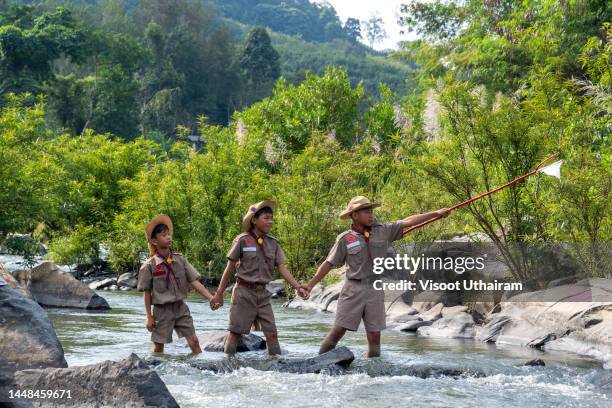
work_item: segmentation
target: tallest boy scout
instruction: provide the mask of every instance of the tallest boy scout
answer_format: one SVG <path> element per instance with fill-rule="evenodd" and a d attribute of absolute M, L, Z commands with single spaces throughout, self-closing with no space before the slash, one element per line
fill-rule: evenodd
<path fill-rule="evenodd" d="M 433 218 L 446 217 L 450 211 L 446 209 L 411 216 L 397 222 L 386 224 L 374 223 L 372 209 L 381 206 L 377 203 L 371 203 L 366 197 L 358 196 L 350 200 L 346 210 L 339 215 L 341 219 L 351 218 L 352 224 L 348 230 L 339 234 L 328 256 L 315 275 L 307 284 L 309 291 L 333 268 L 347 264 L 346 280 L 339 297 L 334 325 L 322 343 L 319 352 L 321 354 L 333 349 L 348 330 L 354 331 L 358 329 L 361 320 L 363 319 L 368 341 L 368 357 L 380 357 L 380 332 L 386 328 L 386 321 L 384 299 L 384 291 L 373 289 L 373 258 L 385 257 L 390 243 L 401 239 L 404 228 L 413 226 Z"/>

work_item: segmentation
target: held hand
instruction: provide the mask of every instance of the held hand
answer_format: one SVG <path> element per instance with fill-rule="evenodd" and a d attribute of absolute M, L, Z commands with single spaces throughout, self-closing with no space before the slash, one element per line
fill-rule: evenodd
<path fill-rule="evenodd" d="M 155 327 L 155 322 L 153 317 L 151 316 L 149 317 L 147 317 L 146 323 L 146 327 L 149 332 L 152 332 Z"/>
<path fill-rule="evenodd" d="M 221 296 L 216 295 L 212 297 L 210 301 L 210 306 L 212 310 L 216 310 L 223 306 L 223 297 Z"/>
<path fill-rule="evenodd" d="M 300 285 L 297 290 L 298 291 L 298 295 L 304 300 L 308 300 L 308 299 L 310 295 L 310 290 L 308 286 L 304 285 Z"/>
<path fill-rule="evenodd" d="M 448 208 L 443 208 L 435 212 L 439 213 L 438 214 L 440 218 L 446 218 L 450 213 L 452 211 Z"/>

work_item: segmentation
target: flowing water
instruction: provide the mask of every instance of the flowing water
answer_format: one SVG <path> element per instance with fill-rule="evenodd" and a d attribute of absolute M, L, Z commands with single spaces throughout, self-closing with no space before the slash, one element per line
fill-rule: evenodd
<path fill-rule="evenodd" d="M 224 375 L 201 371 L 182 361 L 189 358 L 217 360 L 226 358 L 223 353 L 205 352 L 193 358 L 183 339 L 168 345 L 165 352 L 167 361 L 154 367 L 182 407 L 251 407 L 255 405 L 269 408 L 293 406 L 298 407 L 398 407 L 402 406 L 423 407 L 477 406 L 482 407 L 518 406 L 527 407 L 612 407 L 612 372 L 602 368 L 600 364 L 571 355 L 546 353 L 515 347 L 505 349 L 472 341 L 422 339 L 392 330 L 383 331 L 383 358 L 367 360 L 363 356 L 366 349 L 365 334 L 362 329 L 354 333 L 348 333 L 342 344 L 347 346 L 356 354 L 356 359 L 348 373 L 341 375 L 262 372 L 246 367 Z M 65 351 L 69 365 L 83 365 L 108 360 L 119 360 L 134 352 L 143 357 L 151 356 L 149 335 L 144 326 L 143 300 L 139 292 L 101 292 L 113 309 L 109 311 L 89 311 L 73 309 L 47 309 Z M 333 315 L 316 312 L 282 308 L 280 301 L 273 304 L 284 355 L 291 357 L 310 357 L 316 354 L 319 344 L 333 321 Z M 362 371 L 388 367 L 408 367 L 412 365 L 431 365 L 480 369 L 488 375 L 483 378 L 435 378 L 423 379 L 405 375 L 371 377 Z M 211 312 L 207 302 L 192 296 L 188 301 L 198 333 L 227 328 L 228 302 L 219 311 Z M 543 358 L 547 367 L 522 367 L 516 366 L 532 358 Z M 251 358 L 267 358 L 265 351 L 246 353 Z"/>

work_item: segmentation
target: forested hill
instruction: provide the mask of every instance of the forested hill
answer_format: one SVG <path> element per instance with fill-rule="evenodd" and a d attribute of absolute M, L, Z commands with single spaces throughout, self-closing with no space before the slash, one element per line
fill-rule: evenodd
<path fill-rule="evenodd" d="M 359 42 L 354 30 L 347 31 L 331 6 L 310 3 L 306 0 L 285 1 L 203 0 L 63 0 L 30 1 L 0 0 L 0 44 L 2 48 L 0 66 L 0 94 L 28 92 L 45 95 L 49 107 L 50 121 L 58 127 L 81 133 L 85 127 L 130 139 L 142 134 L 155 139 L 175 137 L 179 124 L 194 130 L 199 116 L 204 115 L 210 123 L 227 124 L 234 113 L 270 95 L 277 79 L 282 76 L 290 83 L 299 84 L 309 71 L 320 76 L 330 64 L 345 67 L 353 86 L 361 82 L 369 95 L 378 95 L 380 82 L 400 96 L 407 92 L 406 81 L 412 72 L 409 66 L 373 50 Z M 267 34 L 254 29 L 266 26 Z"/>

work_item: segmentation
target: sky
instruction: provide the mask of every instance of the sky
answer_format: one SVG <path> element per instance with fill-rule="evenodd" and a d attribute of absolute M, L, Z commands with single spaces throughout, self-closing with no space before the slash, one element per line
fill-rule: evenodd
<path fill-rule="evenodd" d="M 313 0 L 317 2 L 326 1 L 333 5 L 336 10 L 340 20 L 344 23 L 348 17 L 352 17 L 357 18 L 363 21 L 369 19 L 373 14 L 377 14 L 383 19 L 388 38 L 381 42 L 373 47 L 380 50 L 385 49 L 396 49 L 397 42 L 403 40 L 414 39 L 414 35 L 408 34 L 400 35 L 401 28 L 397 23 L 400 7 L 402 3 L 407 3 L 407 0 Z"/>

